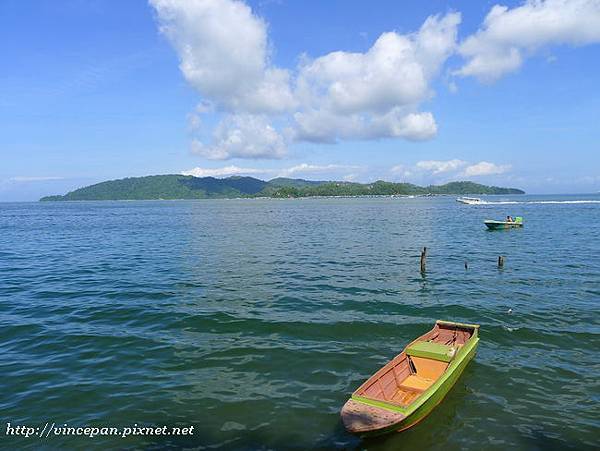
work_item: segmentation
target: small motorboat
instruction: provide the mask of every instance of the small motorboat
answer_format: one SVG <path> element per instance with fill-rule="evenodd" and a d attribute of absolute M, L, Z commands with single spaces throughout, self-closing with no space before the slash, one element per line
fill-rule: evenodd
<path fill-rule="evenodd" d="M 445 321 L 437 321 L 433 329 L 412 342 L 399 354 L 373 375 L 356 390 L 342 408 L 341 412 L 342 422 L 348 431 L 361 436 L 376 435 L 394 431 L 401 431 L 411 427 L 428 415 L 442 400 L 451 389 L 475 354 L 479 340 L 478 334 L 479 326 Z"/>
<path fill-rule="evenodd" d="M 457 202 L 465 204 L 474 205 L 481 204 L 483 203 L 482 199 L 478 198 L 470 197 L 460 197 L 456 199 Z"/>
<path fill-rule="evenodd" d="M 490 230 L 508 229 L 513 228 L 523 227 L 523 217 L 515 217 L 515 221 L 507 221 L 485 220 L 484 223 Z"/>

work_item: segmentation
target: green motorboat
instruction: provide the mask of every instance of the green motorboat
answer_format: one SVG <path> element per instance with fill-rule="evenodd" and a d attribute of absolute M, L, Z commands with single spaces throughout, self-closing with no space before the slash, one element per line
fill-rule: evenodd
<path fill-rule="evenodd" d="M 523 217 L 517 217 L 512 221 L 507 221 L 485 220 L 484 222 L 487 227 L 491 230 L 496 230 L 523 227 Z"/>
<path fill-rule="evenodd" d="M 398 355 L 373 375 L 354 392 L 341 411 L 342 422 L 349 432 L 362 436 L 375 435 L 408 429 L 426 417 L 444 398 L 457 381 L 469 362 L 475 355 L 479 339 L 478 334 L 479 326 L 445 321 L 437 321 L 433 329 L 411 343 Z"/>

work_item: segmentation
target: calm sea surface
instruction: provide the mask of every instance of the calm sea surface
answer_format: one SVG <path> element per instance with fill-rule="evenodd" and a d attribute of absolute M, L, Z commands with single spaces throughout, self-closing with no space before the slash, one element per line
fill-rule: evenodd
<path fill-rule="evenodd" d="M 305 449 L 310 448 L 417 449 L 592 449 L 600 445 L 600 196 L 494 196 L 486 206 L 462 206 L 450 198 L 381 198 L 42 203 L 0 203 L 0 447 L 29 448 L 148 448 Z M 407 432 L 364 442 L 344 432 L 338 412 L 353 390 L 415 337 L 429 330 L 437 318 L 481 324 L 479 352 L 448 396 L 426 420 Z M 193 437 L 5 437 L 6 422 L 43 428 L 46 422 L 72 426 L 194 426 Z M 525 226 L 522 230 L 486 231 L 483 219 L 501 219 L 508 214 L 524 216 Z M 420 247 L 429 248 L 427 276 L 419 273 Z M 497 256 L 507 256 L 504 270 L 497 269 Z"/>

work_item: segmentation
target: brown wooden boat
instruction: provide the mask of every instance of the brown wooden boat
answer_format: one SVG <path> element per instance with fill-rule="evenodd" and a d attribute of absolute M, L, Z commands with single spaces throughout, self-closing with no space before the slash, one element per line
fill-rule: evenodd
<path fill-rule="evenodd" d="M 344 426 L 350 432 L 361 435 L 372 435 L 407 429 L 421 420 L 439 404 L 452 387 L 476 352 L 479 326 L 443 321 L 437 321 L 433 329 L 409 344 L 402 352 L 373 375 L 354 392 L 342 409 L 341 414 Z"/>

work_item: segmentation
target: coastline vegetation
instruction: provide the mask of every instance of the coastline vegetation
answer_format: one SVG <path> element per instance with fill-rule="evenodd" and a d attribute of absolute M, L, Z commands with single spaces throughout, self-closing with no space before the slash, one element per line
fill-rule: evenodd
<path fill-rule="evenodd" d="M 452 182 L 442 185 L 419 186 L 408 183 L 397 183 L 382 181 L 364 184 L 360 183 L 336 181 L 312 181 L 300 179 L 278 178 L 269 181 L 265 181 L 251 177 L 234 176 L 221 179 L 212 177 L 198 177 L 179 175 L 154 175 L 156 176 L 134 177 L 103 182 L 74 190 L 64 195 L 45 196 L 39 200 L 44 201 L 113 200 L 191 199 L 257 197 L 290 198 L 326 196 L 381 196 L 404 195 L 447 195 L 486 194 L 525 194 L 521 189 L 489 186 L 467 181 Z"/>

